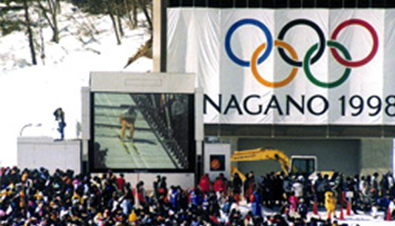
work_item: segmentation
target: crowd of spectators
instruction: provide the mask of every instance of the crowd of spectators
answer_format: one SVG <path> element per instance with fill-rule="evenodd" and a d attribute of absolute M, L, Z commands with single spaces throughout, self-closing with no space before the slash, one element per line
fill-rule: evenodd
<path fill-rule="evenodd" d="M 353 212 L 356 214 L 360 211 L 365 212 L 373 212 L 373 217 L 378 210 L 386 211 L 391 203 L 393 204 L 395 196 L 395 189 L 394 178 L 391 172 L 385 173 L 380 176 L 377 172 L 372 175 L 363 176 L 357 175 L 350 177 L 338 172 L 333 172 L 333 174 L 317 174 L 313 177 L 307 178 L 300 175 L 288 175 L 282 174 L 278 175 L 271 173 L 261 177 L 257 182 L 263 198 L 263 203 L 271 207 L 273 203 L 286 201 L 289 197 L 294 196 L 300 200 L 302 200 L 309 205 L 316 202 L 318 206 L 324 206 L 325 202 L 325 192 L 332 191 L 338 204 L 346 205 L 349 201 Z M 251 179 L 253 182 L 255 179 Z"/>
<path fill-rule="evenodd" d="M 0 225 L 38 225 L 42 226 L 95 225 L 99 226 L 116 225 L 189 225 L 235 225 L 312 226 L 338 226 L 336 218 L 324 218 L 308 217 L 308 213 L 318 208 L 326 208 L 326 195 L 330 190 L 337 199 L 337 206 L 342 205 L 346 206 L 349 200 L 355 215 L 362 211 L 371 213 L 375 216 L 375 212 L 391 210 L 394 216 L 394 199 L 395 189 L 392 174 L 384 174 L 378 179 L 379 175 L 346 177 L 339 173 L 330 176 L 318 174 L 313 180 L 300 176 L 271 173 L 256 179 L 252 171 L 243 182 L 236 173 L 231 181 L 221 174 L 212 182 L 207 174 L 202 176 L 197 186 L 190 188 L 182 188 L 176 185 L 168 185 L 166 177 L 158 175 L 153 184 L 153 191 L 147 192 L 143 180 L 132 186 L 126 179 L 122 173 L 116 174 L 111 171 L 93 176 L 77 174 L 70 170 L 64 171 L 58 169 L 52 175 L 46 168 L 34 169 L 23 169 L 6 167 L 0 170 Z M 272 214 L 264 214 L 263 208 L 273 209 Z"/>

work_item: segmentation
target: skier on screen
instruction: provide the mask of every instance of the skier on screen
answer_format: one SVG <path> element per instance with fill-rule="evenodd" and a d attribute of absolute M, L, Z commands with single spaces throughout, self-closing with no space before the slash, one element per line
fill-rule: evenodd
<path fill-rule="evenodd" d="M 134 106 L 130 106 L 126 111 L 119 115 L 119 121 L 121 124 L 121 132 L 120 136 L 121 140 L 124 140 L 125 136 L 125 132 L 127 128 L 128 126 L 129 128 L 129 139 L 132 140 L 133 140 L 134 131 L 135 129 L 135 124 L 134 126 L 137 116 L 137 114 Z"/>

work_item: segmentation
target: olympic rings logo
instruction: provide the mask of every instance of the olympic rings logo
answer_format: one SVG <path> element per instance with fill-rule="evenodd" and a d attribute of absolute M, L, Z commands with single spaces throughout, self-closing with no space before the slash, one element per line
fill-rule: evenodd
<path fill-rule="evenodd" d="M 379 42 L 378 36 L 374 28 L 370 24 L 363 20 L 359 19 L 350 19 L 343 22 L 336 27 L 333 32 L 330 40 L 325 41 L 325 37 L 323 32 L 316 23 L 306 19 L 297 19 L 288 23 L 283 27 L 274 43 L 274 46 L 278 47 L 279 56 L 288 64 L 293 67 L 289 75 L 281 81 L 273 82 L 269 81 L 262 77 L 258 71 L 257 66 L 266 60 L 269 56 L 273 48 L 273 42 L 272 36 L 268 28 L 262 23 L 254 19 L 242 19 L 233 24 L 228 31 L 225 38 L 225 49 L 230 59 L 235 63 L 243 67 L 250 67 L 252 73 L 257 81 L 263 85 L 268 87 L 277 88 L 282 87 L 288 84 L 293 80 L 297 73 L 299 68 L 302 67 L 308 79 L 317 86 L 325 88 L 334 88 L 344 83 L 348 78 L 351 72 L 351 68 L 360 67 L 366 64 L 372 60 L 378 51 Z M 263 32 L 266 37 L 266 42 L 259 45 L 253 53 L 250 61 L 241 59 L 234 54 L 231 47 L 231 37 L 237 29 L 245 25 L 252 25 L 257 27 Z M 352 57 L 346 48 L 336 40 L 341 31 L 351 25 L 358 25 L 364 28 L 369 32 L 372 39 L 372 47 L 370 51 L 363 59 L 356 61 L 352 61 Z M 303 25 L 308 26 L 314 30 L 317 34 L 320 41 L 309 48 L 302 62 L 300 61 L 296 52 L 293 47 L 283 40 L 286 34 L 293 26 Z M 319 81 L 313 74 L 310 69 L 310 65 L 314 64 L 320 59 L 324 52 L 326 45 L 329 46 L 331 54 L 338 63 L 346 67 L 340 78 L 331 82 L 327 82 Z M 291 57 L 288 56 L 285 51 L 287 51 Z"/>

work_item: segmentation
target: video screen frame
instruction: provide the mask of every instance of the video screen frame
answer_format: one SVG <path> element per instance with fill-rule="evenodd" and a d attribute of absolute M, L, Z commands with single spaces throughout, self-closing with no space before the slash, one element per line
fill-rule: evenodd
<path fill-rule="evenodd" d="M 147 74 L 124 73 L 96 72 L 92 78 L 91 74 L 91 83 L 88 95 L 89 103 L 89 120 L 88 163 L 89 171 L 93 173 L 107 172 L 109 170 L 116 172 L 122 172 L 163 173 L 167 172 L 172 173 L 191 173 L 195 172 L 196 164 L 196 151 L 195 110 L 196 94 L 194 90 L 194 75 L 186 74 L 180 74 L 146 73 Z M 169 117 L 169 104 L 174 100 L 180 96 L 187 100 L 186 108 L 187 112 L 185 121 L 187 126 L 183 134 L 186 140 L 181 146 L 183 151 L 186 164 L 179 164 L 180 157 L 172 153 L 172 157 L 177 156 L 177 166 L 165 166 L 158 164 L 137 165 L 113 164 L 98 164 L 98 158 L 104 158 L 98 154 L 95 148 L 100 140 L 97 126 L 95 127 L 100 120 L 97 115 L 100 103 L 95 96 L 101 95 L 117 95 L 123 97 L 131 96 L 150 97 L 144 99 L 151 99 L 154 95 L 157 100 L 168 107 L 167 117 Z M 140 147 L 142 143 L 149 144 L 154 142 L 148 139 L 143 139 L 138 135 L 138 131 L 149 131 L 148 124 L 141 121 L 146 121 L 146 113 L 142 113 L 141 102 L 137 108 L 137 118 L 133 140 L 137 147 L 138 151 L 145 155 L 144 148 Z M 118 134 L 107 135 L 107 139 L 112 139 L 114 143 L 122 144 L 123 143 L 127 144 L 130 137 L 130 127 L 126 124 L 126 128 L 122 129 L 119 116 L 113 112 L 111 116 L 118 124 L 107 125 L 107 127 L 113 128 Z M 117 112 L 128 110 L 127 104 L 120 103 Z M 107 154 L 113 150 L 100 143 L 100 147 L 96 149 L 97 150 L 106 150 Z M 171 86 L 176 81 L 185 86 Z M 122 130 L 124 130 L 123 135 L 125 142 L 120 141 Z M 151 154 L 146 154 L 148 160 L 154 159 Z M 134 151 L 132 146 L 129 145 L 129 152 Z M 155 86 L 154 92 L 150 86 Z M 157 139 L 155 142 L 160 143 L 161 140 Z M 132 83 L 134 88 L 128 87 Z M 138 87 L 136 83 L 142 83 Z M 169 137 L 163 140 L 170 140 Z M 171 134 L 175 135 L 171 129 Z M 122 149 L 125 153 L 127 149 Z M 111 105 L 106 108 L 112 108 Z M 164 146 L 163 142 L 160 146 Z M 104 115 L 104 112 L 99 113 Z M 107 106 L 100 106 L 105 108 Z"/>

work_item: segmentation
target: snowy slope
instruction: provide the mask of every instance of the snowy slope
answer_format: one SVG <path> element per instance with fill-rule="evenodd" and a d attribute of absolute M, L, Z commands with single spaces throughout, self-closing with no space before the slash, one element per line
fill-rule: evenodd
<path fill-rule="evenodd" d="M 122 39 L 122 45 L 117 45 L 111 21 L 109 16 L 90 16 L 78 10 L 68 3 L 63 3 L 61 13 L 58 19 L 61 40 L 59 44 L 50 42 L 52 33 L 48 26 L 43 26 L 42 32 L 45 42 L 45 59 L 41 60 L 38 53 L 38 65 L 31 66 L 30 51 L 28 47 L 27 37 L 24 32 L 15 32 L 0 38 L 0 101 L 1 105 L 0 124 L 0 137 L 2 145 L 0 159 L 0 166 L 10 166 L 16 164 L 17 138 L 25 125 L 33 124 L 23 129 L 23 136 L 50 136 L 55 138 L 59 135 L 54 131 L 55 125 L 53 113 L 57 107 L 62 107 L 65 112 L 67 126 L 65 132 L 66 139 L 78 138 L 77 124 L 81 122 L 81 87 L 88 86 L 90 71 L 122 71 L 145 72 L 152 70 L 152 60 L 147 58 L 141 58 L 127 68 L 123 70 L 128 58 L 151 36 L 144 24 L 144 15 L 139 15 L 139 27 L 133 30 L 124 25 L 125 35 Z M 35 29 L 36 35 L 39 36 L 39 29 Z M 34 18 L 34 11 L 31 16 Z"/>

